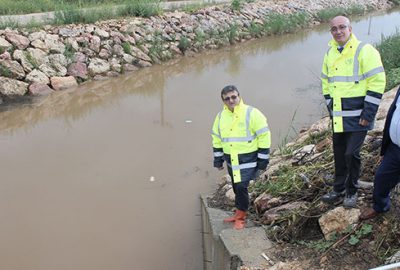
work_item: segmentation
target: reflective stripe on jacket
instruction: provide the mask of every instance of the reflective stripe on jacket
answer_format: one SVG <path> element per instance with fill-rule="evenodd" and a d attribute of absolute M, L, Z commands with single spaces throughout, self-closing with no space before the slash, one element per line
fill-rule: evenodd
<path fill-rule="evenodd" d="M 265 170 L 269 161 L 269 154 L 271 142 L 271 137 L 266 118 L 258 109 L 247 105 L 241 100 L 239 104 L 234 109 L 232 113 L 227 106 L 216 116 L 212 130 L 212 141 L 214 153 L 214 167 L 222 167 L 224 161 L 226 161 L 229 168 L 232 172 L 234 183 L 245 181 L 249 181 L 254 179 L 255 174 L 258 169 Z"/>
<path fill-rule="evenodd" d="M 332 119 L 333 128 L 333 132 L 362 131 L 372 129 L 375 116 L 378 109 L 381 98 L 385 88 L 386 80 L 384 71 L 379 53 L 374 47 L 369 44 L 364 44 L 357 39 L 352 33 L 341 54 L 337 49 L 338 44 L 334 39 L 329 42 L 330 47 L 325 55 L 323 64 L 321 77 L 322 85 L 322 91 Z M 359 125 L 360 118 L 367 120 L 370 124 L 366 127 Z"/>

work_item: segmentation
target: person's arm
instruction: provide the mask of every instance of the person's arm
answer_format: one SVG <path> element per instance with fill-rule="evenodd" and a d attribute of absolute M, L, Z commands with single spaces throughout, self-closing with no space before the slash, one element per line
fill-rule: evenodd
<path fill-rule="evenodd" d="M 328 74 L 327 55 L 329 53 L 329 49 L 328 52 L 325 54 L 323 63 L 322 67 L 321 78 L 322 92 L 325 99 L 326 105 L 330 116 L 332 117 L 332 107 L 333 101 L 329 91 Z"/>
<path fill-rule="evenodd" d="M 214 159 L 213 166 L 221 170 L 223 169 L 223 161 L 224 163 L 223 156 L 224 156 L 219 128 L 220 114 L 218 114 L 215 119 L 212 129 L 212 135 L 211 133 L 212 139 L 213 153 Z"/>
<path fill-rule="evenodd" d="M 266 170 L 267 166 L 269 163 L 269 158 L 271 142 L 271 133 L 267 123 L 267 119 L 258 109 L 254 109 L 252 112 L 251 125 L 252 123 L 252 131 L 256 134 L 258 143 L 257 162 L 257 170 Z"/>
<path fill-rule="evenodd" d="M 376 114 L 383 94 L 385 89 L 386 81 L 385 73 L 383 67 L 379 53 L 372 45 L 368 44 L 363 47 L 360 53 L 360 61 L 361 69 L 365 78 L 366 82 L 366 95 L 364 101 L 364 107 L 360 117 L 360 125 L 366 126 L 374 120 Z"/>

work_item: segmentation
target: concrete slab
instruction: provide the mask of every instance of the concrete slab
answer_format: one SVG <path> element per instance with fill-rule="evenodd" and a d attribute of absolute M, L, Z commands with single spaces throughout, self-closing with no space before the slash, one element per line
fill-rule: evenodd
<path fill-rule="evenodd" d="M 257 269 L 262 269 L 270 266 L 266 260 L 260 255 L 267 250 L 273 248 L 274 244 L 267 237 L 263 228 L 255 226 L 250 221 L 243 230 L 236 230 L 232 228 L 232 224 L 223 224 L 223 219 L 232 214 L 220 209 L 211 208 L 207 206 L 207 196 L 201 196 L 202 219 L 203 231 L 204 267 L 205 270 L 239 269 L 242 264 Z"/>

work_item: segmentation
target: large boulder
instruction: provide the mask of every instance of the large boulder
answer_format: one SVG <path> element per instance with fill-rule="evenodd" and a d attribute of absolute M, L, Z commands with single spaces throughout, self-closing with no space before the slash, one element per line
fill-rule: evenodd
<path fill-rule="evenodd" d="M 50 83 L 50 81 L 48 77 L 42 72 L 39 70 L 35 69 L 29 73 L 26 77 L 26 81 L 30 83 L 37 83 L 46 85 Z"/>
<path fill-rule="evenodd" d="M 23 68 L 17 61 L 7 60 L 0 60 L 0 67 L 2 75 L 8 77 L 20 80 L 24 78 L 25 77 L 25 73 Z"/>
<path fill-rule="evenodd" d="M 349 209 L 345 209 L 344 207 L 340 206 L 326 213 L 319 218 L 319 224 L 322 231 L 326 240 L 330 239 L 334 233 L 342 233 L 346 231 L 349 227 L 357 223 L 359 219 L 360 214 L 360 210 L 355 208 Z"/>
<path fill-rule="evenodd" d="M 26 37 L 18 34 L 12 33 L 6 33 L 5 37 L 11 44 L 17 48 L 22 50 L 27 48 L 29 46 L 30 42 L 30 40 Z"/>
<path fill-rule="evenodd" d="M 0 93 L 4 95 L 9 96 L 15 95 L 22 96 L 28 91 L 28 84 L 24 82 L 17 80 L 4 77 L 0 77 Z"/>
<path fill-rule="evenodd" d="M 110 64 L 106 61 L 102 59 L 98 58 L 95 58 L 91 59 L 88 67 L 89 73 L 93 76 L 100 74 L 105 73 L 110 70 Z"/>
<path fill-rule="evenodd" d="M 64 90 L 71 87 L 77 86 L 78 84 L 76 80 L 73 76 L 70 76 L 66 77 L 52 77 L 50 78 L 51 86 L 52 86 L 54 90 Z"/>
<path fill-rule="evenodd" d="M 81 62 L 76 62 L 78 63 L 72 63 L 68 68 L 67 74 L 71 76 L 77 77 L 83 79 L 83 80 L 87 80 L 88 78 L 88 69 L 86 64 Z"/>
<path fill-rule="evenodd" d="M 47 84 L 38 83 L 34 83 L 30 85 L 29 84 L 28 92 L 29 90 L 29 94 L 37 96 L 44 95 L 48 95 L 55 91 L 54 90 L 50 88 Z"/>

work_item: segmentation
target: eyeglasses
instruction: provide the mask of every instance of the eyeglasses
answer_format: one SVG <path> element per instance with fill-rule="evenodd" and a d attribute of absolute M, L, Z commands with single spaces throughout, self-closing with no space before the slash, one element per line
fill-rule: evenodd
<path fill-rule="evenodd" d="M 235 95 L 231 95 L 233 96 L 228 97 L 230 96 L 224 98 L 222 99 L 226 102 L 228 102 L 230 99 L 235 100 L 239 97 Z"/>
<path fill-rule="evenodd" d="M 337 27 L 335 26 L 330 29 L 331 34 L 332 33 L 336 33 L 336 32 L 345 30 L 348 26 L 346 25 L 340 25 Z"/>

